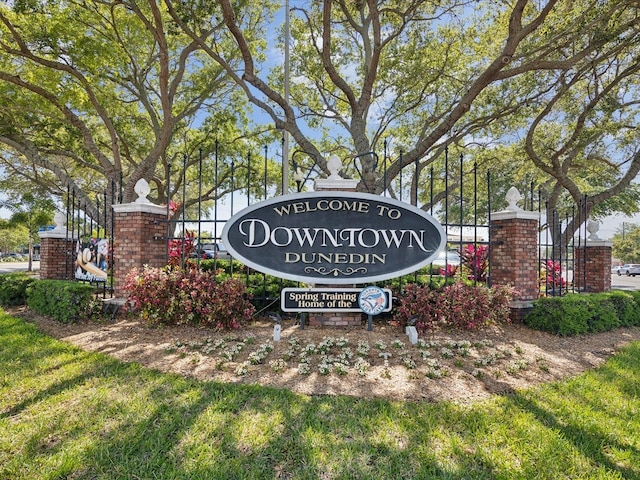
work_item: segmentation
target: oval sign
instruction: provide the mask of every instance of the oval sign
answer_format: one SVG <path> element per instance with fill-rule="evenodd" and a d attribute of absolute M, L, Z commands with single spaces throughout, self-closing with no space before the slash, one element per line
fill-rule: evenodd
<path fill-rule="evenodd" d="M 411 205 L 391 199 L 371 194 L 343 192 L 312 192 L 280 196 L 261 202 L 246 208 L 227 221 L 222 233 L 222 241 L 233 256 L 255 270 L 283 278 L 308 283 L 336 284 L 376 282 L 408 274 L 428 264 L 445 245 L 446 236 L 442 227 L 431 215 Z"/>

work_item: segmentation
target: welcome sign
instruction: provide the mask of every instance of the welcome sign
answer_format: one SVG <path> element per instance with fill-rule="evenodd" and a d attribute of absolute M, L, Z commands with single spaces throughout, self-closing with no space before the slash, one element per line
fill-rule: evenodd
<path fill-rule="evenodd" d="M 247 265 L 261 272 L 300 282 L 329 284 L 368 283 L 392 278 L 412 272 L 428 264 L 445 245 L 446 237 L 441 225 L 429 214 L 413 206 L 391 199 L 371 194 L 340 192 L 312 192 L 277 197 L 246 208 L 227 221 L 222 233 L 223 242 L 232 255 Z"/>

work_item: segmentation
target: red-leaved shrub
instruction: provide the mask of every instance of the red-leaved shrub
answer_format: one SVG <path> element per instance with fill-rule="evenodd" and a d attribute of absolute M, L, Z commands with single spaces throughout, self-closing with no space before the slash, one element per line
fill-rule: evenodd
<path fill-rule="evenodd" d="M 481 285 L 473 286 L 458 282 L 436 290 L 431 289 L 427 286 L 407 285 L 404 292 L 399 298 L 400 303 L 394 314 L 394 321 L 402 326 L 406 325 L 409 320 L 413 318 L 418 331 L 423 332 L 431 331 L 439 327 L 452 327 L 469 330 L 476 329 L 493 324 L 509 322 L 509 304 L 516 294 L 515 290 L 508 286 L 500 286 L 489 288 Z"/>
<path fill-rule="evenodd" d="M 566 280 L 563 278 L 562 273 L 561 262 L 552 260 L 542 261 L 541 275 L 543 284 L 546 284 L 546 287 L 551 289 L 564 288 L 566 285 Z"/>
<path fill-rule="evenodd" d="M 250 318 L 256 310 L 250 302 L 243 283 L 235 279 L 217 281 L 211 272 L 200 272 L 194 269 L 188 271 L 168 268 L 162 269 L 145 266 L 143 269 L 133 269 L 126 277 L 124 289 L 128 294 L 129 308 L 139 313 L 142 319 L 153 324 L 210 326 L 221 329 L 239 328 L 242 322 Z"/>
<path fill-rule="evenodd" d="M 394 309 L 394 313 L 393 320 L 403 328 L 413 319 L 417 330 L 422 331 L 433 330 L 439 318 L 438 311 L 438 291 L 431 288 L 427 285 L 407 284 L 402 295 L 399 296 L 399 304 Z"/>
<path fill-rule="evenodd" d="M 479 282 L 485 282 L 487 278 L 489 262 L 488 261 L 488 246 L 484 245 L 478 245 L 468 244 L 460 251 L 461 261 L 468 271 L 468 279 Z"/>

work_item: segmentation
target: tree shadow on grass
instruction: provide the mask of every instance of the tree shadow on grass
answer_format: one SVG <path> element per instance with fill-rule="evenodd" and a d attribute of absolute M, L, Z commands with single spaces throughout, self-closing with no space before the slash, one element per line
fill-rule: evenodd
<path fill-rule="evenodd" d="M 640 405 L 640 343 L 636 342 L 619 351 L 602 366 L 595 370 L 584 374 L 585 379 L 589 376 L 594 377 L 582 395 L 580 387 L 571 387 L 564 383 L 557 385 L 558 400 L 554 395 L 539 396 L 534 393 L 524 394 L 515 394 L 510 397 L 515 406 L 532 414 L 538 422 L 554 432 L 559 432 L 559 436 L 572 444 L 587 459 L 610 472 L 616 472 L 624 478 L 640 478 L 640 468 L 633 460 L 626 462 L 630 467 L 615 461 L 609 453 L 616 451 L 625 452 L 625 458 L 640 459 L 640 450 L 632 443 L 618 440 L 621 436 L 635 437 L 629 432 L 624 431 L 622 435 L 606 430 L 625 428 L 618 425 L 624 422 L 625 416 L 629 418 L 629 424 L 637 414 L 637 410 Z M 625 407 L 626 413 L 607 403 L 598 393 L 616 391 Z M 585 411 L 589 417 L 587 421 L 578 414 Z M 603 419 L 602 423 L 594 423 L 595 418 Z M 570 405 L 567 407 L 566 398 L 570 398 Z"/>
<path fill-rule="evenodd" d="M 31 430 L 5 453 L 16 455 L 5 472 L 16 473 L 15 478 L 33 478 L 40 467 L 55 464 L 49 478 L 99 478 L 244 479 L 279 478 L 314 479 L 354 478 L 504 478 L 513 466 L 497 463 L 485 442 L 498 423 L 512 429 L 510 409 L 531 413 L 542 428 L 558 431 L 595 464 L 629 478 L 638 478 L 638 471 L 613 463 L 604 448 L 618 448 L 638 457 L 637 449 L 580 425 L 559 420 L 555 409 L 530 395 L 514 393 L 506 397 L 505 405 L 475 409 L 447 403 L 434 404 L 367 400 L 354 397 L 305 396 L 274 388 L 204 382 L 149 370 L 133 363 L 126 364 L 102 355 L 73 350 L 73 357 L 65 357 L 72 348 L 26 329 L 22 343 L 36 342 L 37 346 L 23 353 L 22 376 L 52 375 L 70 365 L 76 374 L 50 384 L 10 408 L 13 416 L 24 411 L 52 408 L 57 411 L 34 426 L 19 416 L 9 419 L 11 431 Z M 601 369 L 603 389 L 609 382 L 637 402 L 637 378 L 626 365 L 620 371 Z M 536 458 L 530 458 L 520 471 L 523 479 L 536 472 Z M 520 435 L 527 439 L 527 426 L 518 425 Z M 14 326 L 11 334 L 20 337 L 20 329 Z"/>

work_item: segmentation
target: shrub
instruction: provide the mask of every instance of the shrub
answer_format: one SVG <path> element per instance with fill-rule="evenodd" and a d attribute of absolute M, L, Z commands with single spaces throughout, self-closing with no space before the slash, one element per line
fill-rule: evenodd
<path fill-rule="evenodd" d="M 437 295 L 437 291 L 425 285 L 407 284 L 403 294 L 399 295 L 399 304 L 395 309 L 393 320 L 403 329 L 411 319 L 415 319 L 415 326 L 418 331 L 428 331 L 434 329 L 439 320 Z"/>
<path fill-rule="evenodd" d="M 614 303 L 611 298 L 611 295 L 607 293 L 600 293 L 598 294 L 586 295 L 590 304 L 591 316 L 588 320 L 588 332 L 601 332 L 613 330 L 621 325 Z"/>
<path fill-rule="evenodd" d="M 532 311 L 524 317 L 523 322 L 529 327 L 565 336 L 569 336 L 596 332 L 609 331 L 622 325 L 632 326 L 640 324 L 640 314 L 635 298 L 640 298 L 630 293 L 619 292 L 611 293 L 587 294 L 570 294 L 563 297 L 547 297 L 537 300 Z"/>
<path fill-rule="evenodd" d="M 618 316 L 621 326 L 640 326 L 640 291 L 631 291 L 627 292 L 617 291 L 612 291 L 610 295 Z"/>
<path fill-rule="evenodd" d="M 184 238 L 170 240 L 168 246 L 168 262 L 170 266 L 177 267 L 181 266 L 183 257 L 187 263 L 195 247 L 195 233 L 186 229 Z"/>
<path fill-rule="evenodd" d="M 544 284 L 546 289 L 561 289 L 566 287 L 566 280 L 562 276 L 561 262 L 552 260 L 541 261 L 541 283 Z"/>
<path fill-rule="evenodd" d="M 17 272 L 1 275 L 0 276 L 0 305 L 5 306 L 14 306 L 26 304 L 27 298 L 27 288 L 35 279 L 27 274 L 22 272 Z"/>
<path fill-rule="evenodd" d="M 212 272 L 200 272 L 193 270 L 162 269 L 145 267 L 141 270 L 135 268 L 126 277 L 124 289 L 128 294 L 131 308 L 139 312 L 143 320 L 153 324 L 164 324 L 173 325 L 186 324 L 204 326 L 213 326 L 221 329 L 238 328 L 243 321 L 251 317 L 255 311 L 249 300 L 243 283 L 235 279 L 217 281 Z"/>
<path fill-rule="evenodd" d="M 468 279 L 478 282 L 486 282 L 487 278 L 489 263 L 488 255 L 489 251 L 488 246 L 468 244 L 458 253 L 460 253 L 462 265 L 469 271 Z"/>
<path fill-rule="evenodd" d="M 507 286 L 501 286 L 490 289 L 480 285 L 474 286 L 461 282 L 457 282 L 438 289 L 432 289 L 427 286 L 407 285 L 404 293 L 399 297 L 400 303 L 394 315 L 394 321 L 402 326 L 406 325 L 409 319 L 415 318 L 417 329 L 422 332 L 430 331 L 440 326 L 450 326 L 467 330 L 476 329 L 496 323 L 504 323 L 509 321 L 509 303 L 515 295 L 514 289 Z"/>
<path fill-rule="evenodd" d="M 474 286 L 460 282 L 443 287 L 440 309 L 443 316 L 448 324 L 458 328 L 469 330 L 476 329 L 498 323 L 505 323 L 509 321 L 509 305 L 515 294 L 515 290 L 508 286 L 502 286 L 490 288 L 480 285 Z"/>
<path fill-rule="evenodd" d="M 534 302 L 534 309 L 523 318 L 523 322 L 532 328 L 565 336 L 581 334 L 588 332 L 588 320 L 591 315 L 590 308 L 590 302 L 585 297 L 578 294 L 573 294 L 563 297 L 544 297 Z"/>
<path fill-rule="evenodd" d="M 36 312 L 54 319 L 63 323 L 70 323 L 89 318 L 100 310 L 99 302 L 94 295 L 95 288 L 89 284 L 75 281 L 53 280 L 35 280 L 27 287 L 27 306 Z"/>

